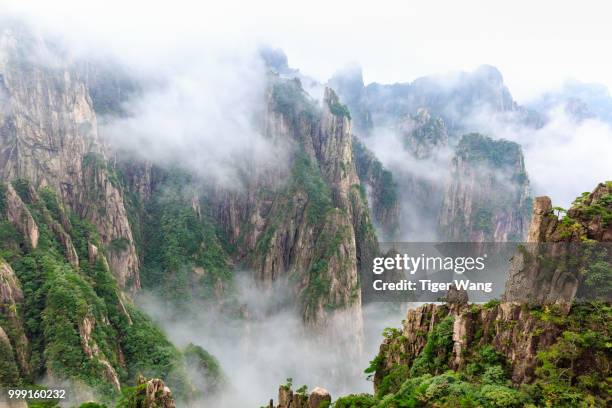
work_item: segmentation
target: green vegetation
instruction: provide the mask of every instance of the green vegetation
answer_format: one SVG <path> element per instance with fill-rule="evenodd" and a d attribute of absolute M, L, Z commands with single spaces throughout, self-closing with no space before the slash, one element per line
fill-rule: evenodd
<path fill-rule="evenodd" d="M 374 407 L 377 403 L 377 399 L 373 396 L 369 394 L 352 394 L 338 399 L 334 402 L 333 407 L 336 408 L 369 408 Z"/>
<path fill-rule="evenodd" d="M 204 378 L 206 387 L 203 393 L 208 393 L 216 391 L 226 383 L 226 379 L 216 358 L 201 347 L 191 343 L 184 349 L 183 353 L 187 366 L 193 368 Z"/>
<path fill-rule="evenodd" d="M 539 366 L 536 370 L 536 378 L 532 390 L 538 398 L 550 406 L 576 406 L 589 401 L 596 406 L 602 404 L 602 400 L 609 396 L 608 384 L 610 372 L 610 341 L 612 334 L 612 309 L 609 304 L 597 302 L 575 304 L 568 316 L 559 315 L 560 319 L 556 320 L 563 330 L 562 334 L 551 347 L 538 353 Z M 559 313 L 551 310 L 552 314 Z"/>
<path fill-rule="evenodd" d="M 39 228 L 40 236 L 37 249 L 32 249 L 25 245 L 24 239 L 4 218 L 4 213 L 0 213 L 0 256 L 11 265 L 20 283 L 24 296 L 23 303 L 18 305 L 16 312 L 23 324 L 31 351 L 28 363 L 32 371 L 31 376 L 24 376 L 17 367 L 14 353 L 0 340 L 0 385 L 30 385 L 50 369 L 58 377 L 87 385 L 100 395 L 102 402 L 112 404 L 119 396 L 109 376 L 109 366 L 122 384 L 134 384 L 139 375 L 162 378 L 178 397 L 188 397 L 192 391 L 186 372 L 184 356 L 167 339 L 163 333 L 150 319 L 123 297 L 103 257 L 104 252 L 94 226 L 73 214 L 67 214 L 53 190 L 41 189 L 38 193 L 40 201 L 29 198 L 29 184 L 22 179 L 14 183 L 16 189 L 23 198 Z M 69 232 L 79 257 L 80 265 L 78 269 L 69 264 L 58 239 L 49 223 L 58 223 L 70 219 Z M 97 246 L 102 250 L 97 262 L 89 264 L 87 248 L 88 242 Z M 212 357 L 208 356 L 211 376 L 218 375 L 218 365 L 214 366 Z M 9 337 L 15 345 L 16 335 L 8 330 Z M 1 318 L 3 329 L 12 327 Z M 118 241 L 109 246 L 122 246 L 126 243 Z"/>
<path fill-rule="evenodd" d="M 12 347 L 0 338 L 0 385 L 9 386 L 15 386 L 20 385 L 21 381 L 19 373 L 19 369 L 17 365 Z"/>
<path fill-rule="evenodd" d="M 447 363 L 452 353 L 453 342 L 452 338 L 454 318 L 451 314 L 443 318 L 444 319 L 434 326 L 428 337 L 427 342 L 422 352 L 415 360 L 410 370 L 411 376 L 418 376 L 426 373 L 437 374 L 449 369 Z"/>
<path fill-rule="evenodd" d="M 385 354 L 378 355 L 371 363 L 366 373 L 383 372 L 383 377 L 379 381 L 376 395 L 352 395 L 338 399 L 334 407 L 396 408 L 401 407 L 567 407 L 605 407 L 609 398 L 610 358 L 610 348 L 612 325 L 612 309 L 609 304 L 599 302 L 575 303 L 567 316 L 559 308 L 549 307 L 533 310 L 531 315 L 558 328 L 562 333 L 551 346 L 541 349 L 537 355 L 538 363 L 534 374 L 535 378 L 527 384 L 517 385 L 512 383 L 509 375 L 510 367 L 504 356 L 496 350 L 497 346 L 481 333 L 475 333 L 471 348 L 467 348 L 462 355 L 463 363 L 459 369 L 451 370 L 448 365 L 452 356 L 452 333 L 453 317 L 449 314 L 437 323 L 430 332 L 422 352 L 408 364 L 397 364 L 386 370 L 383 364 Z M 405 340 L 398 329 L 387 329 L 384 333 L 388 352 L 401 353 L 401 345 Z M 488 310 L 497 304 L 471 305 L 471 313 L 479 313 L 481 309 Z"/>
<path fill-rule="evenodd" d="M 461 157 L 465 160 L 476 161 L 485 161 L 497 168 L 508 166 L 514 166 L 521 155 L 521 147 L 517 143 L 504 140 L 495 140 L 477 133 L 470 133 L 462 136 L 457 147 L 457 156 Z"/>
<path fill-rule="evenodd" d="M 381 162 L 376 159 L 359 140 L 353 138 L 353 153 L 356 167 L 359 178 L 363 182 L 371 184 L 372 192 L 372 207 L 374 216 L 377 222 L 382 223 L 387 237 L 395 237 L 399 226 L 395 224 L 388 225 L 389 220 L 388 217 L 398 205 L 398 186 L 391 172 L 383 167 Z M 364 185 L 359 185 L 362 201 L 367 202 Z"/>
<path fill-rule="evenodd" d="M 297 125 L 299 118 L 303 115 L 308 118 L 313 118 L 316 113 L 316 108 L 314 103 L 303 89 L 301 82 L 297 77 L 291 80 L 275 80 L 271 88 L 272 106 L 274 111 L 282 114 L 293 126 Z"/>
<path fill-rule="evenodd" d="M 142 408 L 146 407 L 145 401 L 146 389 L 146 383 L 142 383 L 133 387 L 126 387 L 122 389 L 121 397 L 118 403 L 116 408 Z"/>
<path fill-rule="evenodd" d="M 348 107 L 345 105 L 337 101 L 329 101 L 328 103 L 330 111 L 333 115 L 341 117 L 346 117 L 351 120 L 351 115 Z"/>
<path fill-rule="evenodd" d="M 292 185 L 290 188 L 290 193 L 299 189 L 304 191 L 308 196 L 308 203 L 306 211 L 308 220 L 311 224 L 316 225 L 321 223 L 329 210 L 333 208 L 330 188 L 324 179 L 317 165 L 312 163 L 304 151 L 299 151 L 295 157 L 292 170 Z"/>
<path fill-rule="evenodd" d="M 6 205 L 7 207 L 6 198 L 6 187 L 7 186 L 2 183 L 0 183 L 0 218 L 4 217 L 4 215 L 6 212 Z"/>
<path fill-rule="evenodd" d="M 479 208 L 476 212 L 474 219 L 474 229 L 482 231 L 486 233 L 492 233 L 492 210 L 489 208 Z"/>
<path fill-rule="evenodd" d="M 215 228 L 203 210 L 199 215 L 188 201 L 193 192 L 188 190 L 192 181 L 183 172 L 172 171 L 167 176 L 165 181 L 154 194 L 143 215 L 144 227 L 143 262 L 141 273 L 143 287 L 159 293 L 162 297 L 178 307 L 187 308 L 195 299 L 204 300 L 213 300 L 227 293 L 217 293 L 215 288 L 220 284 L 229 291 L 231 289 L 232 275 L 227 253 L 217 236 Z"/>

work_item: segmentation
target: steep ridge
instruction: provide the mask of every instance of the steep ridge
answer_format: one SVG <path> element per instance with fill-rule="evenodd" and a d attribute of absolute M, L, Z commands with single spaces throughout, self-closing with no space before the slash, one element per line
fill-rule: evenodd
<path fill-rule="evenodd" d="M 2 385 L 17 386 L 31 384 L 44 376 L 51 384 L 67 381 L 85 386 L 74 392 L 85 399 L 90 389 L 104 400 L 111 401 L 118 396 L 120 387 L 135 382 L 139 373 L 163 377 L 168 380 L 182 399 L 196 397 L 190 387 L 183 355 L 170 343 L 153 323 L 129 301 L 121 291 L 116 279 L 110 272 L 96 228 L 91 223 L 68 211 L 50 188 L 35 189 L 25 181 L 17 181 L 10 187 L 2 185 L 0 197 L 0 231 L 1 285 L 0 326 L 2 327 L 3 359 L 9 366 L 6 371 L 10 376 L 2 378 Z M 8 218 L 7 196 L 9 191 L 17 191 L 20 206 L 32 216 L 21 219 L 24 224 L 35 225 L 40 234 L 36 249 L 28 244 L 30 238 L 19 231 L 28 231 Z"/>
<path fill-rule="evenodd" d="M 242 313 L 231 295 L 234 265 L 247 266 L 264 288 L 279 280 L 286 280 L 307 330 L 345 345 L 351 353 L 360 353 L 362 331 L 360 270 L 379 250 L 369 213 L 366 195 L 355 167 L 350 113 L 331 90 L 326 90 L 321 106 L 307 95 L 298 80 L 288 80 L 271 74 L 260 120 L 262 133 L 275 143 L 286 144 L 291 154 L 289 168 L 274 169 L 243 178 L 246 189 L 230 189 L 208 183 L 180 168 L 136 161 L 125 152 L 114 150 L 98 133 L 98 113 L 108 119 L 127 114 L 119 105 L 139 92 L 138 85 L 104 67 L 77 61 L 17 25 L 3 30 L 0 71 L 2 80 L 1 169 L 6 217 L 6 260 L 24 289 L 23 306 L 25 336 L 31 345 L 28 363 L 18 369 L 28 374 L 16 380 L 28 384 L 44 377 L 81 383 L 112 398 L 141 374 L 163 378 L 181 399 L 194 397 L 184 370 L 183 356 L 124 295 L 136 293 L 142 286 L 161 295 L 175 307 L 201 301 Z M 11 354 L 23 360 L 18 337 L 8 333 Z M 54 312 L 64 316 L 58 326 L 43 317 Z M 142 356 L 165 356 L 155 363 L 144 363 Z M 19 297 L 7 297 L 7 304 L 17 304 Z M 91 370 L 77 370 L 79 364 L 91 365 Z M 18 293 L 17 286 L 11 284 L 10 294 Z M 88 309 L 76 307 L 83 303 L 93 305 Z M 57 337 L 42 334 L 55 330 Z M 62 353 L 72 358 L 60 360 Z"/>
<path fill-rule="evenodd" d="M 503 165 L 494 151 L 502 148 L 503 142 L 485 143 L 488 139 L 480 141 L 474 134 L 462 135 L 468 131 L 478 130 L 472 119 L 485 112 L 496 120 L 538 127 L 542 123 L 538 116 L 517 104 L 504 84 L 501 74 L 495 67 L 483 66 L 472 72 L 420 78 L 411 83 L 387 85 L 373 84 L 364 87 L 361 72 L 358 68 L 346 69 L 335 74 L 329 82 L 359 119 L 371 122 L 363 138 L 364 144 L 380 152 L 390 173 L 388 179 L 393 179 L 397 185 L 397 210 L 379 205 L 382 182 L 376 180 L 376 188 L 370 187 L 372 211 L 375 222 L 386 237 L 400 237 L 405 240 L 495 241 L 520 240 L 526 233 L 526 221 L 529 211 L 528 183 L 521 152 L 508 152 L 516 162 L 513 170 L 511 165 Z M 480 190 L 479 183 L 492 184 L 491 188 L 504 187 L 504 191 L 498 202 L 489 202 L 490 193 Z M 400 161 L 396 153 L 391 160 L 384 146 L 388 145 L 396 148 L 399 141 L 407 155 Z M 375 179 L 362 164 L 364 178 L 371 185 Z M 366 164 L 375 162 L 371 160 L 361 160 Z M 438 234 L 425 232 L 436 230 Z"/>
<path fill-rule="evenodd" d="M 496 67 L 483 65 L 471 72 L 453 72 L 448 74 L 420 77 L 409 83 L 380 84 L 375 82 L 364 86 L 360 68 L 354 67 L 338 71 L 330 80 L 330 84 L 355 114 L 359 123 L 364 123 L 364 136 L 371 130 L 377 127 L 394 126 L 400 118 L 416 114 L 419 109 L 427 109 L 432 116 L 441 118 L 446 124 L 453 139 L 466 132 L 478 131 L 470 121 L 478 113 L 485 112 L 499 120 L 535 126 L 542 126 L 544 119 L 536 112 L 519 105 L 513 98 L 503 80 L 503 76 Z"/>
<path fill-rule="evenodd" d="M 214 218 L 219 221 L 230 242 L 237 244 L 237 252 L 255 271 L 256 278 L 266 286 L 279 279 L 288 279 L 298 298 L 298 303 L 305 323 L 316 330 L 331 326 L 330 321 L 340 318 L 352 329 L 346 329 L 359 339 L 361 330 L 361 298 L 358 271 L 378 250 L 366 202 L 355 167 L 350 117 L 347 109 L 330 89 L 326 89 L 322 110 L 305 94 L 298 80 L 273 79 L 267 94 L 267 111 L 265 115 L 264 130 L 269 137 L 283 139 L 290 142 L 294 152 L 289 171 L 279 188 L 278 176 L 251 181 L 245 192 L 218 191 L 211 200 Z M 352 345 L 359 349 L 359 342 L 351 341 Z"/>
<path fill-rule="evenodd" d="M 446 187 L 439 220 L 439 234 L 441 239 L 447 241 L 486 242 L 522 241 L 526 234 L 531 202 L 529 195 L 529 184 L 521 149 L 518 144 L 502 140 L 495 141 L 479 134 L 468 134 L 461 138 L 452 161 L 450 178 Z"/>

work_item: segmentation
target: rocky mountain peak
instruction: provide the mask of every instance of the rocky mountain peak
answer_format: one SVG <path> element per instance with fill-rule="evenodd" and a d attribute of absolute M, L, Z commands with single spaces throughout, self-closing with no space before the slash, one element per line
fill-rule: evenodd
<path fill-rule="evenodd" d="M 519 241 L 523 240 L 527 232 L 531 201 L 529 194 L 529 185 L 522 152 L 518 144 L 503 140 L 495 140 L 479 134 L 468 134 L 461 138 L 452 161 L 450 177 L 448 181 L 440 214 L 439 229 L 442 239 L 453 241 L 492 242 Z"/>
<path fill-rule="evenodd" d="M 562 209 L 552 207 L 550 197 L 536 197 L 528 237 L 528 243 L 513 257 L 508 275 L 504 297 L 506 301 L 543 305 L 560 304 L 567 312 L 575 297 L 598 298 L 602 295 L 604 299 L 609 300 L 608 278 L 586 278 L 587 275 L 600 273 L 595 270 L 591 270 L 598 261 L 610 262 L 609 248 L 604 244 L 587 245 L 596 242 L 604 243 L 612 242 L 612 182 L 601 183 L 590 193 L 585 193 L 576 199 L 571 209 L 559 219 L 554 212 L 562 213 Z"/>

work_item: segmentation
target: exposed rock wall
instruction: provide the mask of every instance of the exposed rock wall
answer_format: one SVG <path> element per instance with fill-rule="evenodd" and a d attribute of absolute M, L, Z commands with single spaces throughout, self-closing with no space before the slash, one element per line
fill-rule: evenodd
<path fill-rule="evenodd" d="M 522 153 L 519 145 L 503 140 L 495 141 L 479 134 L 470 134 L 462 137 L 452 162 L 450 178 L 447 184 L 439 220 L 439 234 L 441 239 L 447 241 L 472 242 L 491 242 L 522 241 L 526 235 L 528 226 L 531 201 L 529 197 L 529 186 Z"/>
<path fill-rule="evenodd" d="M 504 299 L 509 302 L 517 302 L 533 304 L 562 304 L 567 310 L 576 296 L 583 296 L 590 299 L 597 298 L 598 289 L 602 290 L 604 299 L 610 300 L 610 294 L 605 292 L 606 282 L 585 283 L 585 276 L 597 261 L 610 261 L 609 244 L 592 245 L 593 240 L 604 243 L 612 242 L 612 183 L 600 183 L 591 193 L 578 198 L 561 220 L 555 214 L 549 197 L 539 197 L 535 199 L 533 216 L 528 234 L 528 243 L 513 257 L 506 283 Z"/>
<path fill-rule="evenodd" d="M 38 228 L 27 207 L 23 202 L 11 184 L 9 184 L 0 186 L 4 195 L 6 216 L 16 230 L 20 232 L 26 239 L 29 246 L 34 250 L 38 245 L 39 236 L 40 234 Z"/>
<path fill-rule="evenodd" d="M 139 287 L 138 262 L 124 205 L 119 187 L 109 182 L 109 173 L 103 170 L 92 175 L 92 169 L 85 164 L 88 155 L 94 155 L 104 161 L 103 149 L 97 131 L 97 120 L 87 86 L 77 72 L 69 66 L 67 57 L 47 47 L 40 38 L 35 37 L 20 27 L 3 28 L 0 40 L 0 179 L 9 181 L 20 178 L 28 180 L 37 188 L 47 186 L 58 192 L 66 206 L 95 223 L 106 246 L 116 239 L 127 239 L 127 250 L 111 255 L 110 264 L 120 283 L 134 289 Z"/>
<path fill-rule="evenodd" d="M 469 305 L 464 299 L 443 305 L 427 304 L 408 311 L 401 330 L 389 332 L 381 347 L 376 362 L 374 381 L 375 388 L 380 387 L 382 380 L 397 366 L 411 367 L 415 361 L 424 351 L 431 334 L 443 319 L 452 319 L 452 353 L 445 357 L 449 368 L 456 370 L 464 369 L 471 353 L 485 346 L 490 346 L 504 357 L 509 369 L 509 376 L 514 384 L 529 383 L 535 379 L 538 360 L 538 352 L 546 350 L 558 341 L 568 320 L 585 319 L 580 310 L 573 316 L 572 302 L 579 288 L 580 278 L 565 279 L 561 276 L 568 273 L 567 268 L 553 269 L 553 275 L 547 278 L 549 264 L 543 261 L 543 256 L 567 257 L 572 255 L 572 247 L 566 245 L 590 238 L 590 249 L 595 241 L 605 243 L 609 236 L 612 207 L 612 183 L 599 184 L 592 193 L 583 195 L 568 212 L 569 219 L 559 220 L 553 212 L 549 197 L 539 197 L 535 200 L 532 219 L 528 236 L 533 243 L 544 243 L 563 244 L 552 249 L 536 247 L 535 251 L 524 247 L 516 253 L 510 267 L 503 303 L 494 302 L 483 305 Z M 543 318 L 540 307 L 553 303 L 561 304 L 564 308 L 546 308 L 544 314 L 551 310 L 550 316 Z M 588 265 L 574 265 L 576 271 L 581 270 L 582 279 L 591 272 Z M 542 261 L 527 262 L 526 258 Z M 454 292 L 452 298 L 459 298 Z M 606 261 L 609 269 L 610 258 Z M 579 370 L 589 370 L 586 366 Z"/>
<path fill-rule="evenodd" d="M 472 351 L 486 345 L 492 345 L 494 349 L 505 357 L 510 367 L 510 377 L 514 383 L 519 384 L 532 381 L 537 362 L 536 353 L 555 343 L 562 329 L 550 322 L 543 321 L 531 313 L 530 309 L 516 304 L 503 303 L 492 307 L 474 308 L 467 305 L 452 307 L 441 305 L 428 304 L 408 311 L 400 334 L 386 339 L 381 346 L 379 354 L 382 358 L 378 364 L 374 380 L 375 389 L 380 386 L 382 379 L 397 365 L 410 367 L 418 356 L 423 352 L 428 336 L 440 321 L 451 315 L 454 319 L 452 334 L 453 348 L 448 361 L 449 367 L 456 370 L 465 368 L 466 357 Z"/>
<path fill-rule="evenodd" d="M 331 406 L 331 397 L 328 391 L 320 387 L 316 387 L 309 395 L 305 393 L 295 392 L 288 386 L 283 385 L 279 387 L 278 398 L 278 405 L 274 405 L 273 400 L 270 401 L 269 408 L 326 408 Z"/>

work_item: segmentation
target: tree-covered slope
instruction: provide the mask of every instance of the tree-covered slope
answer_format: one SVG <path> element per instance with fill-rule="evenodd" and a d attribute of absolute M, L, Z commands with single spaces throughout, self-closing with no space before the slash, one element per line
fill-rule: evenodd
<path fill-rule="evenodd" d="M 102 244 L 93 225 L 66 210 L 52 189 L 44 188 L 37 191 L 26 180 L 16 180 L 12 183 L 0 185 L 0 252 L 2 276 L 0 283 L 0 326 L 2 333 L 2 386 L 29 386 L 46 377 L 48 382 L 73 384 L 76 390 L 81 384 L 91 389 L 98 398 L 110 402 L 118 398 L 122 387 L 135 383 L 140 375 L 164 379 L 180 399 L 193 398 L 196 392 L 190 382 L 183 353 L 170 343 L 160 329 L 121 292 L 114 276 L 110 273 L 105 254 L 108 248 Z"/>

